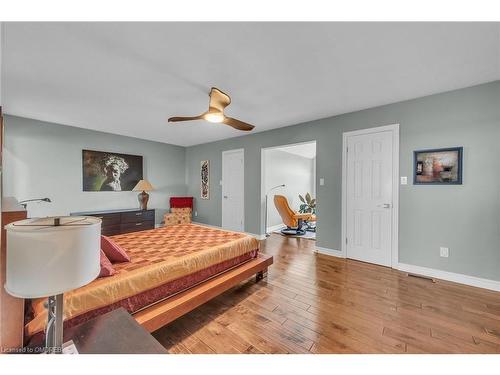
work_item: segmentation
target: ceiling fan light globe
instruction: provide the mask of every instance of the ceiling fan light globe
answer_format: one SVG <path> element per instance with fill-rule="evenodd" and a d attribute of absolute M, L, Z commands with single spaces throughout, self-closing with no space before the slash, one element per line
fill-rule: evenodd
<path fill-rule="evenodd" d="M 219 123 L 223 122 L 224 118 L 224 115 L 220 113 L 207 113 L 204 117 L 206 121 L 213 123 Z"/>

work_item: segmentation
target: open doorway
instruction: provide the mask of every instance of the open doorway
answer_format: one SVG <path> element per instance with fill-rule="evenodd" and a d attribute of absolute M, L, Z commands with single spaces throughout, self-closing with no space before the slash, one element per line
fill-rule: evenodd
<path fill-rule="evenodd" d="M 277 146 L 262 149 L 262 197 L 264 201 L 264 227 L 266 234 L 277 233 L 293 237 L 315 239 L 315 219 L 316 179 L 316 140 L 301 143 Z"/>

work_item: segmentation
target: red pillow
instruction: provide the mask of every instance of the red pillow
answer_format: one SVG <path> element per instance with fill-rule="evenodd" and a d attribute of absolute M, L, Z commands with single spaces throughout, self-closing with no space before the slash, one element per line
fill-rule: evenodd
<path fill-rule="evenodd" d="M 101 248 L 107 257 L 112 263 L 117 262 L 130 262 L 130 257 L 126 254 L 125 250 L 118 245 L 114 242 L 108 237 L 101 235 Z"/>
<path fill-rule="evenodd" d="M 100 265 L 101 269 L 98 277 L 106 277 L 114 275 L 116 272 L 111 263 L 102 250 L 100 250 Z"/>

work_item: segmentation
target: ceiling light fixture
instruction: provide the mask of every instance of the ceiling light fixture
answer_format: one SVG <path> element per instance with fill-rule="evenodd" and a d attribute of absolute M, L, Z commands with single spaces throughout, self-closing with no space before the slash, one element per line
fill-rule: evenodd
<path fill-rule="evenodd" d="M 224 115 L 221 113 L 208 113 L 204 115 L 205 120 L 212 123 L 222 123 L 224 119 Z"/>
<path fill-rule="evenodd" d="M 252 125 L 244 122 L 224 115 L 224 109 L 232 102 L 229 96 L 217 88 L 213 87 L 210 92 L 209 110 L 197 116 L 178 116 L 169 118 L 167 122 L 174 122 L 198 120 L 202 119 L 212 123 L 222 123 L 242 131 L 250 131 L 255 127 Z"/>

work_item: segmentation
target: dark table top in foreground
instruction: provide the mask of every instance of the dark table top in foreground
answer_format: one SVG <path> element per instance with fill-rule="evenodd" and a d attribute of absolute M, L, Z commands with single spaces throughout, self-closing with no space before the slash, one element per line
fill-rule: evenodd
<path fill-rule="evenodd" d="M 69 328 L 64 331 L 64 342 L 72 339 L 80 354 L 168 354 L 166 350 L 148 331 L 138 324 L 132 316 L 124 308 L 120 308 L 99 316 L 89 321 L 74 327 Z"/>

